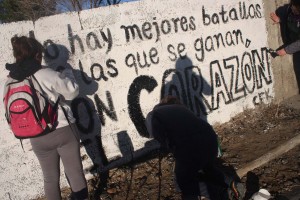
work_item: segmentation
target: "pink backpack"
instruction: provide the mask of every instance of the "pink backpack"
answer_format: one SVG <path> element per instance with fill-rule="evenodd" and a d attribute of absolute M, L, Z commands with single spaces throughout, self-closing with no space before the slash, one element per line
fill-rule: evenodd
<path fill-rule="evenodd" d="M 40 136 L 48 133 L 56 129 L 57 123 L 57 115 L 58 101 L 54 104 L 51 103 L 45 95 L 36 78 L 32 75 L 33 76 L 28 77 L 22 81 L 20 81 L 10 78 L 7 80 L 4 91 L 4 98 L 3 100 L 5 108 L 5 115 L 8 123 L 10 127 L 16 138 L 21 139 L 31 138 Z"/>

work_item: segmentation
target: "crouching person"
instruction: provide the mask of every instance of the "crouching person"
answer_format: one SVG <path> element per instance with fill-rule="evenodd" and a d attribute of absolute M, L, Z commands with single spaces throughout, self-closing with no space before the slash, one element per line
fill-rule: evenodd
<path fill-rule="evenodd" d="M 214 165 L 218 152 L 218 147 L 217 136 L 211 125 L 195 116 L 193 112 L 192 112 L 183 105 L 180 102 L 176 97 L 166 96 L 159 104 L 155 106 L 153 110 L 149 112 L 146 118 L 146 126 L 150 136 L 157 140 L 161 145 L 164 148 L 173 153 L 175 160 L 175 175 L 176 181 L 181 191 L 183 200 L 195 200 L 203 198 L 210 199 L 229 199 L 228 188 L 232 189 L 234 199 L 242 199 L 242 195 L 238 191 L 236 183 L 231 178 L 226 176 L 214 167 Z"/>

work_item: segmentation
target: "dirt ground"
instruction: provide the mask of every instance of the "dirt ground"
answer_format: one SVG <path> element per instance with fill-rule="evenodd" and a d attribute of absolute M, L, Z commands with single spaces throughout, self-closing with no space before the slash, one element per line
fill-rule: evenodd
<path fill-rule="evenodd" d="M 300 110 L 291 108 L 284 105 L 275 105 L 262 105 L 254 109 L 247 110 L 233 118 L 228 122 L 214 127 L 219 136 L 223 155 L 219 160 L 225 170 L 230 169 L 238 170 L 247 163 L 256 159 L 282 144 L 300 133 Z M 172 155 L 166 154 L 160 156 L 155 152 L 142 160 L 111 170 L 109 173 L 107 181 L 107 193 L 103 194 L 101 188 L 103 185 L 103 178 L 96 177 L 89 182 L 90 195 L 92 200 L 104 199 L 123 200 L 158 200 L 175 200 L 180 199 L 180 194 L 174 189 L 173 175 L 172 171 L 174 162 Z M 283 196 L 293 190 L 300 189 L 300 144 L 293 149 L 262 166 L 249 172 L 246 176 L 241 178 L 247 189 L 247 199 L 260 188 L 264 188 L 268 190 L 275 199 L 289 199 Z M 68 189 L 64 191 L 65 196 L 69 191 Z M 101 197 L 98 195 L 102 193 Z"/>

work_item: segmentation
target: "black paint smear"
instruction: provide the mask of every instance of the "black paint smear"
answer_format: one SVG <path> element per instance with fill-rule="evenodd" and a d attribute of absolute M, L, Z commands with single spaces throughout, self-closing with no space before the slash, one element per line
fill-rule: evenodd
<path fill-rule="evenodd" d="M 245 52 L 242 57 L 241 62 L 241 66 L 242 72 L 241 70 L 243 80 L 245 87 L 245 88 L 249 94 L 252 94 L 255 90 L 256 85 L 255 82 L 256 78 L 254 77 L 257 75 L 255 75 L 253 62 L 251 54 L 247 52 Z M 249 59 L 248 61 L 244 58 L 248 57 Z M 253 83 L 252 88 L 250 84 L 250 83 Z"/>
<path fill-rule="evenodd" d="M 113 44 L 112 35 L 109 28 L 108 30 L 107 28 L 108 37 L 106 36 L 104 32 L 101 31 L 101 33 L 102 39 L 108 43 L 108 47 L 106 53 L 106 54 L 111 51 Z"/>
<path fill-rule="evenodd" d="M 109 75 L 109 76 L 113 78 L 114 77 L 118 76 L 118 69 L 112 64 L 116 64 L 116 61 L 113 59 L 108 59 L 106 63 L 107 67 L 113 70 L 114 72 L 107 71 L 107 72 Z"/>
<path fill-rule="evenodd" d="M 114 121 L 118 121 L 115 109 L 113 104 L 112 97 L 109 91 L 106 92 L 106 94 L 109 108 L 108 106 L 107 108 L 103 102 L 102 102 L 97 94 L 94 95 L 95 104 L 96 104 L 99 115 L 100 120 L 102 125 L 104 126 L 105 124 L 105 120 L 104 116 L 103 111 Z"/>
<path fill-rule="evenodd" d="M 100 45 L 100 42 L 97 36 L 94 32 L 91 32 L 87 34 L 86 39 L 86 43 L 88 47 L 92 50 L 96 50 L 98 47 L 99 49 L 103 47 Z M 96 46 L 92 46 L 90 40 L 91 42 L 91 38 L 93 38 L 94 42 L 94 45 Z"/>
<path fill-rule="evenodd" d="M 80 59 L 79 62 L 79 66 L 82 79 L 86 84 L 91 84 L 92 82 L 92 80 L 89 80 L 87 79 L 84 71 L 83 68 L 81 61 Z"/>
<path fill-rule="evenodd" d="M 155 81 L 154 77 L 146 76 L 143 75 L 136 78 L 130 86 L 127 98 L 128 104 L 128 109 L 130 117 L 136 128 L 138 132 L 141 136 L 145 136 L 149 135 L 146 128 L 145 123 L 145 119 L 143 115 L 140 103 L 140 95 L 142 90 L 146 89 L 149 93 L 153 91 L 154 88 L 158 85 L 156 79 Z"/>
<path fill-rule="evenodd" d="M 99 63 L 94 63 L 91 67 L 90 69 L 92 77 L 94 80 L 99 81 L 102 79 L 105 81 L 106 81 L 109 79 L 105 76 L 104 71 L 104 70 L 102 66 L 103 65 L 97 64 Z M 95 68 L 98 68 L 100 71 L 100 73 L 98 77 L 95 76 L 94 71 Z"/>
<path fill-rule="evenodd" d="M 225 81 L 223 74 L 223 72 L 220 65 L 219 60 L 215 60 L 210 63 L 210 73 L 212 86 L 211 87 L 212 101 L 211 99 L 212 105 L 212 109 L 215 110 L 219 109 L 220 98 L 220 94 L 222 96 L 224 101 L 226 105 L 230 103 L 231 103 L 231 96 L 229 92 L 228 91 L 228 87 Z M 215 92 L 214 93 L 215 89 L 220 87 L 223 86 L 224 86 L 225 91 L 222 90 L 217 92 L 216 96 L 214 96 Z M 218 69 L 219 70 L 214 71 L 213 68 L 215 64 L 217 65 Z M 227 96 L 227 100 L 226 98 Z"/>
<path fill-rule="evenodd" d="M 231 98 L 233 102 L 238 100 L 246 96 L 246 93 L 244 83 L 243 84 L 239 84 L 240 76 L 241 72 L 239 61 L 239 57 L 237 56 L 232 56 L 223 60 L 223 64 L 225 69 L 231 69 L 231 78 L 232 76 L 230 83 L 230 98 Z M 235 64 L 230 63 L 232 60 L 234 63 Z M 235 96 L 236 95 L 238 96 Z"/>
<path fill-rule="evenodd" d="M 73 35 L 73 32 L 70 24 L 66 25 L 68 26 L 68 38 L 70 45 L 72 54 L 76 53 L 75 52 L 75 41 L 76 39 L 79 44 L 80 48 L 83 54 L 85 52 L 84 49 L 84 48 L 81 38 L 76 34 L 77 35 Z"/>
<path fill-rule="evenodd" d="M 254 68 L 256 69 L 256 76 L 257 88 L 259 89 L 263 87 L 263 85 L 262 81 L 264 80 L 266 83 L 268 85 L 272 83 L 272 79 L 270 69 L 269 56 L 268 49 L 266 48 L 261 48 L 261 58 L 259 55 L 257 50 L 253 50 L 251 51 L 253 59 Z M 265 76 L 267 75 L 264 73 L 268 73 L 269 76 Z M 256 67 L 257 65 L 257 69 Z"/>

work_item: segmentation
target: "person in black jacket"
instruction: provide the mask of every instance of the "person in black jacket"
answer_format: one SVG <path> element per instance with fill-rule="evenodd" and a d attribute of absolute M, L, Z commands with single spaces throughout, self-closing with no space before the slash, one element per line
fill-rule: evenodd
<path fill-rule="evenodd" d="M 283 56 L 287 54 L 293 54 L 300 51 L 300 0 L 291 0 L 289 5 L 285 7 L 283 12 L 279 13 L 271 12 L 270 17 L 274 24 L 280 24 L 282 27 L 282 36 L 284 44 L 282 48 L 278 48 L 277 53 L 278 55 Z"/>
<path fill-rule="evenodd" d="M 282 40 L 284 44 L 275 50 L 277 56 L 293 55 L 293 60 L 294 70 L 296 77 L 298 88 L 300 88 L 300 0 L 291 0 L 289 4 L 278 8 L 275 12 L 271 12 L 270 17 L 274 24 L 280 24 Z"/>
<path fill-rule="evenodd" d="M 201 197 L 205 197 L 209 199 L 228 199 L 227 188 L 231 186 L 233 189 L 235 199 L 240 199 L 242 198 L 237 189 L 234 181 L 227 177 L 213 166 L 217 157 L 218 151 L 218 145 L 217 136 L 211 125 L 205 121 L 196 117 L 196 115 L 183 105 L 180 102 L 176 97 L 166 96 L 159 104 L 155 106 L 153 110 L 149 112 L 146 118 L 146 126 L 150 136 L 158 141 L 162 147 L 173 153 L 175 160 L 175 177 L 178 185 L 182 193 L 182 199 L 187 200 L 197 199 Z M 220 198 L 220 196 L 216 196 L 216 191 L 212 191 L 210 187 L 211 182 L 226 189 L 227 198 Z"/>

